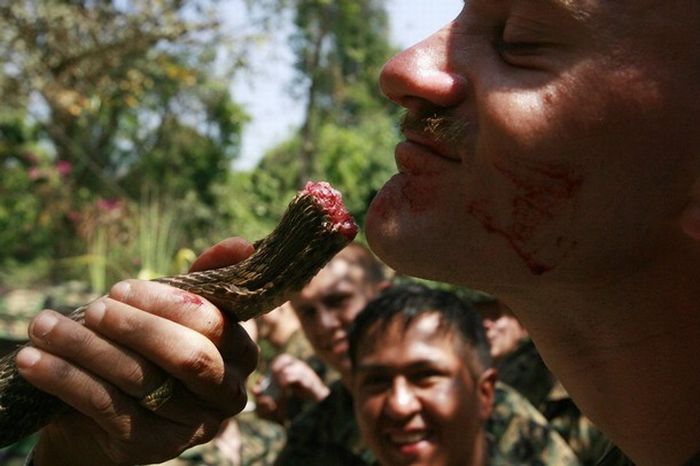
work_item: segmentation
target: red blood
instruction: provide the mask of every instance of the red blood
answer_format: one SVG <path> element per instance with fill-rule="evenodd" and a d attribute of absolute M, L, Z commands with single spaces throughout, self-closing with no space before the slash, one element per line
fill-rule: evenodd
<path fill-rule="evenodd" d="M 198 296 L 197 295 L 186 292 L 180 292 L 179 294 L 183 303 L 186 304 L 193 304 L 197 306 L 199 306 L 203 305 L 203 303 L 202 299 Z"/>
<path fill-rule="evenodd" d="M 319 205 L 326 213 L 333 225 L 333 230 L 338 232 L 350 241 L 357 235 L 358 228 L 353 218 L 349 213 L 344 205 L 341 193 L 335 189 L 327 182 L 308 182 L 302 191 L 301 195 L 309 195 L 313 197 Z"/>
<path fill-rule="evenodd" d="M 559 236 L 556 241 L 557 254 L 553 257 L 550 250 L 548 263 L 543 262 L 541 257 L 542 253 L 536 245 L 536 239 L 540 228 L 551 222 L 571 208 L 571 202 L 582 183 L 582 178 L 565 166 L 557 164 L 523 165 L 507 168 L 495 164 L 495 168 L 515 187 L 515 194 L 511 201 L 510 224 L 499 224 L 490 213 L 493 208 L 487 200 L 474 201 L 467 206 L 467 211 L 479 221 L 488 232 L 501 235 L 522 259 L 534 275 L 540 275 L 553 269 L 557 261 L 563 259 L 576 245 L 575 241 Z"/>

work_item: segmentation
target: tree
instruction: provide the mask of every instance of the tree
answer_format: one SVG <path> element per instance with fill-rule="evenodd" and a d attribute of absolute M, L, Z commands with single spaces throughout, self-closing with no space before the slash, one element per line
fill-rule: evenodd
<path fill-rule="evenodd" d="M 396 111 L 380 93 L 377 84 L 380 69 L 394 51 L 388 39 L 388 21 L 383 2 L 378 0 L 290 0 L 281 4 L 293 10 L 294 31 L 291 42 L 296 58 L 296 75 L 292 91 L 303 99 L 307 113 L 298 133 L 266 154 L 253 174 L 261 198 L 271 202 L 275 196 L 286 199 L 308 179 L 325 179 L 337 186 L 344 194 L 346 203 L 361 224 L 364 213 L 374 193 L 394 170 L 393 158 L 389 156 L 398 139 Z"/>
<path fill-rule="evenodd" d="M 216 0 L 17 0 L 0 4 L 0 97 L 11 118 L 1 121 L 0 135 L 3 201 L 0 205 L 0 226 L 15 222 L 11 228 L 3 229 L 4 256 L 23 261 L 44 255 L 56 259 L 84 253 L 85 241 L 78 219 L 93 216 L 97 205 L 109 205 L 115 199 L 135 204 L 129 212 L 137 210 L 144 189 L 151 193 L 157 185 L 157 196 L 171 205 L 187 206 L 194 215 L 177 219 L 188 226 L 184 243 L 201 236 L 214 224 L 204 217 L 213 212 L 217 188 L 226 182 L 232 161 L 238 156 L 241 133 L 247 117 L 228 91 L 229 77 L 242 65 L 246 46 L 220 29 Z"/>
<path fill-rule="evenodd" d="M 72 165 L 71 181 L 76 185 L 102 195 L 123 196 L 129 191 L 118 181 L 138 167 L 159 165 L 154 160 L 174 143 L 171 131 L 191 130 L 192 138 L 177 143 L 193 142 L 195 153 L 208 143 L 217 154 L 216 167 L 236 157 L 241 127 L 245 120 L 244 112 L 236 106 L 226 89 L 226 84 L 213 73 L 219 43 L 224 43 L 212 0 L 164 0 L 96 1 L 88 0 L 41 1 L 19 0 L 0 5 L 0 55 L 4 64 L 0 74 L 0 94 L 5 105 L 29 109 L 58 158 Z M 200 174 L 191 184 L 201 192 L 211 181 Z M 187 147 L 180 145 L 179 156 L 189 154 Z M 234 66 L 241 61 L 235 58 L 227 61 Z M 190 157 L 176 162 L 187 166 Z"/>

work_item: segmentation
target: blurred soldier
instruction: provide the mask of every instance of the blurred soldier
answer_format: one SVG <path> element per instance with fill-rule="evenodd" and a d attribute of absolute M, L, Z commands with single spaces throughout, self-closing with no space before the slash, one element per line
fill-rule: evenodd
<path fill-rule="evenodd" d="M 607 439 L 577 407 L 562 385 L 547 368 L 524 327 L 513 313 L 502 303 L 495 298 L 477 303 L 476 306 L 483 317 L 484 325 L 491 348 L 491 355 L 500 380 L 512 387 L 523 395 L 545 416 L 552 426 L 568 443 L 584 466 L 595 466 L 609 445 Z"/>
<path fill-rule="evenodd" d="M 283 393 L 281 387 L 291 387 L 298 382 L 298 378 L 310 377 L 318 381 L 319 385 L 328 385 L 339 377 L 336 371 L 330 369 L 315 355 L 312 347 L 302 331 L 300 323 L 290 304 L 286 303 L 276 309 L 255 319 L 258 329 L 258 344 L 260 348 L 260 361 L 256 373 L 251 379 L 252 392 L 255 397 L 256 413 L 263 418 L 271 420 L 288 427 L 294 417 L 317 401 L 315 397 L 311 399 L 299 397 L 292 388 Z M 304 368 L 304 372 L 295 372 L 292 367 L 297 363 Z M 306 371 L 307 368 L 312 370 L 315 374 Z"/>

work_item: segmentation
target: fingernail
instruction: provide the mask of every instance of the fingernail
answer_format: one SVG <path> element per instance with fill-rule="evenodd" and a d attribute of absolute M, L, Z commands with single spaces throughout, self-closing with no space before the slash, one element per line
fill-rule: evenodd
<path fill-rule="evenodd" d="M 117 283 L 112 287 L 110 291 L 109 296 L 115 299 L 120 301 L 124 301 L 129 295 L 131 286 L 127 281 L 122 281 Z"/>
<path fill-rule="evenodd" d="M 16 364 L 18 368 L 23 369 L 28 369 L 34 366 L 41 358 L 41 352 L 35 348 L 31 347 L 25 347 L 19 351 L 16 357 Z"/>
<path fill-rule="evenodd" d="M 85 321 L 91 325 L 96 325 L 100 323 L 104 316 L 106 311 L 106 305 L 104 301 L 100 299 L 89 304 L 85 311 Z"/>
<path fill-rule="evenodd" d="M 31 325 L 31 331 L 32 335 L 42 338 L 49 334 L 56 325 L 58 321 L 57 317 L 50 311 L 44 311 L 36 317 L 33 321 Z"/>

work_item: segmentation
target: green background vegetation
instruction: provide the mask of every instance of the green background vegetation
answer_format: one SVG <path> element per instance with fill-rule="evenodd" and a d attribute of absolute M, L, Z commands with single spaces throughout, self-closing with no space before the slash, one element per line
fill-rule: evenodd
<path fill-rule="evenodd" d="M 368 200 L 394 170 L 392 152 L 398 138 L 396 109 L 380 95 L 376 81 L 381 66 L 393 52 L 383 0 L 272 0 L 249 2 L 249 15 L 259 25 L 260 37 L 237 35 L 221 26 L 214 0 L 113 0 L 17 0 L 0 7 L 0 102 L 0 291 L 16 287 L 47 286 L 75 279 L 87 281 L 96 293 L 123 277 L 151 277 L 185 271 L 196 253 L 226 236 L 239 235 L 255 240 L 270 231 L 296 190 L 307 180 L 327 180 L 339 188 L 361 225 Z M 240 153 L 242 135 L 248 118 L 245 107 L 231 93 L 231 78 L 246 70 L 250 44 L 273 31 L 281 17 L 293 19 L 289 40 L 295 57 L 295 77 L 289 88 L 305 111 L 303 123 L 250 170 L 237 171 L 232 168 Z"/>

